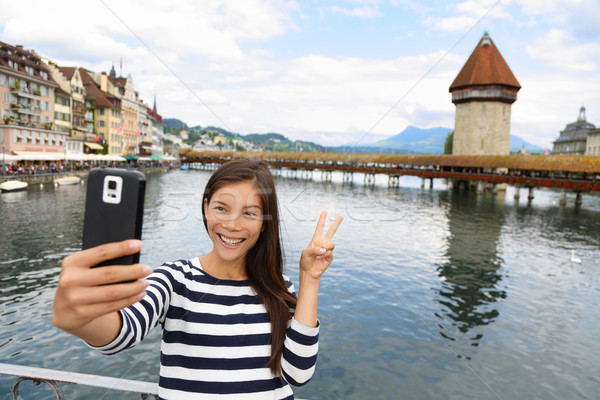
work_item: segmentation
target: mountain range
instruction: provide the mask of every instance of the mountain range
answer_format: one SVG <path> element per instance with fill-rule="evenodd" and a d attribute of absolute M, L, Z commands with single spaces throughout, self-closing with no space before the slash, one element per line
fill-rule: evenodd
<path fill-rule="evenodd" d="M 179 119 L 167 119 L 163 120 L 168 131 L 177 134 L 183 126 L 185 130 L 193 132 L 216 131 L 225 136 L 232 138 L 239 138 L 261 146 L 269 145 L 272 139 L 277 139 L 277 148 L 265 148 L 269 150 L 277 150 L 284 151 L 288 148 L 291 152 L 301 146 L 306 151 L 350 152 L 355 153 L 403 153 L 426 154 L 442 154 L 444 150 L 444 145 L 447 135 L 454 130 L 450 128 L 438 127 L 425 129 L 409 126 L 398 134 L 374 143 L 366 144 L 349 143 L 345 145 L 331 147 L 305 141 L 293 141 L 278 133 L 266 133 L 262 134 L 256 133 L 245 135 L 229 132 L 225 129 L 213 127 L 203 127 L 198 126 L 190 127 Z M 517 136 L 510 135 L 510 147 L 513 152 L 524 147 L 530 152 L 540 152 L 544 150 L 540 147 L 530 143 Z"/>
<path fill-rule="evenodd" d="M 444 145 L 447 135 L 454 130 L 450 128 L 438 127 L 434 128 L 424 129 L 412 126 L 409 126 L 400 133 L 369 145 L 375 147 L 384 147 L 396 149 L 402 149 L 408 152 L 435 154 L 440 154 L 444 152 Z M 510 135 L 510 147 L 511 151 L 519 150 L 524 147 L 529 151 L 542 151 L 542 148 L 528 142 L 517 136 Z"/>

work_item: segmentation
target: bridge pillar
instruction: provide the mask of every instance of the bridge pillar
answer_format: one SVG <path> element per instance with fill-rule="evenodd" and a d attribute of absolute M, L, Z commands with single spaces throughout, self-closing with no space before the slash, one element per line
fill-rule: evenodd
<path fill-rule="evenodd" d="M 400 176 L 396 175 L 389 175 L 388 178 L 388 187 L 399 187 Z"/>
<path fill-rule="evenodd" d="M 566 205 L 566 192 L 565 188 L 562 188 L 560 193 L 559 204 L 559 205 L 563 206 Z"/>
<path fill-rule="evenodd" d="M 353 179 L 353 172 L 348 172 L 344 171 L 343 174 L 343 182 L 346 183 L 352 183 Z"/>
<path fill-rule="evenodd" d="M 476 190 L 478 194 L 482 194 L 483 193 L 485 189 L 484 187 L 484 183 L 481 181 L 477 181 L 476 188 Z"/>
<path fill-rule="evenodd" d="M 447 181 L 448 189 L 449 190 L 453 190 L 454 188 L 454 180 L 450 179 Z"/>
<path fill-rule="evenodd" d="M 516 186 L 515 189 L 514 195 L 514 199 L 517 200 L 520 198 L 520 186 Z"/>
<path fill-rule="evenodd" d="M 534 187 L 529 187 L 528 190 L 529 188 L 528 195 L 528 200 L 530 201 L 534 199 L 533 188 Z"/>
<path fill-rule="evenodd" d="M 578 191 L 577 193 L 576 191 L 576 195 L 575 206 L 577 206 L 578 207 L 582 205 L 582 192 Z"/>
<path fill-rule="evenodd" d="M 495 182 L 492 186 L 492 193 L 493 195 L 497 195 L 498 193 L 498 187 L 496 183 Z"/>
<path fill-rule="evenodd" d="M 430 184 L 429 188 L 432 189 L 433 189 L 434 180 L 432 177 L 430 180 Z"/>
<path fill-rule="evenodd" d="M 302 170 L 302 178 L 306 180 L 312 180 L 313 174 L 313 172 L 314 171 L 305 169 L 306 170 Z"/>
<path fill-rule="evenodd" d="M 374 184 L 375 180 L 375 174 L 373 173 L 365 173 L 364 178 L 364 182 L 365 184 L 370 185 Z"/>
<path fill-rule="evenodd" d="M 331 182 L 332 180 L 332 173 L 331 171 L 323 170 L 321 172 L 321 180 L 323 181 L 327 181 Z"/>
<path fill-rule="evenodd" d="M 421 189 L 424 189 L 425 185 L 425 178 L 421 178 Z"/>

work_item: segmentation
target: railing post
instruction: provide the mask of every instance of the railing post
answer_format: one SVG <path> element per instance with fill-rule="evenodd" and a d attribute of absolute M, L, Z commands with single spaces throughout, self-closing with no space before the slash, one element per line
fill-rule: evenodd
<path fill-rule="evenodd" d="M 57 400 L 64 400 L 64 394 L 57 382 L 50 380 L 22 377 L 18 377 L 15 381 L 11 387 L 11 393 L 13 400 L 23 400 L 19 393 L 19 389 L 18 387 L 21 382 L 27 380 L 32 380 L 33 384 L 36 386 L 42 383 L 48 384 L 53 391 L 55 395 Z"/>

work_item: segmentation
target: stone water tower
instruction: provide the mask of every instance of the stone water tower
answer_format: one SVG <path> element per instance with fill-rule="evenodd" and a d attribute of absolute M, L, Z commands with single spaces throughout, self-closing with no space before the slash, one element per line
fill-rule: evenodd
<path fill-rule="evenodd" d="M 487 32 L 486 32 L 451 85 L 449 90 L 452 95 L 452 102 L 456 105 L 455 122 L 455 128 L 453 138 L 453 155 L 510 155 L 510 133 L 511 105 L 516 101 L 517 93 L 521 87 Z"/>

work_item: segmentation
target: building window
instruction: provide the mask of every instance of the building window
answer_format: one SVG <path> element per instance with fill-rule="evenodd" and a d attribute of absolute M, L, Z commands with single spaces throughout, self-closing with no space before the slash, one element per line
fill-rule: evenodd
<path fill-rule="evenodd" d="M 105 127 L 105 121 L 101 120 L 98 121 L 98 126 L 101 127 Z"/>

